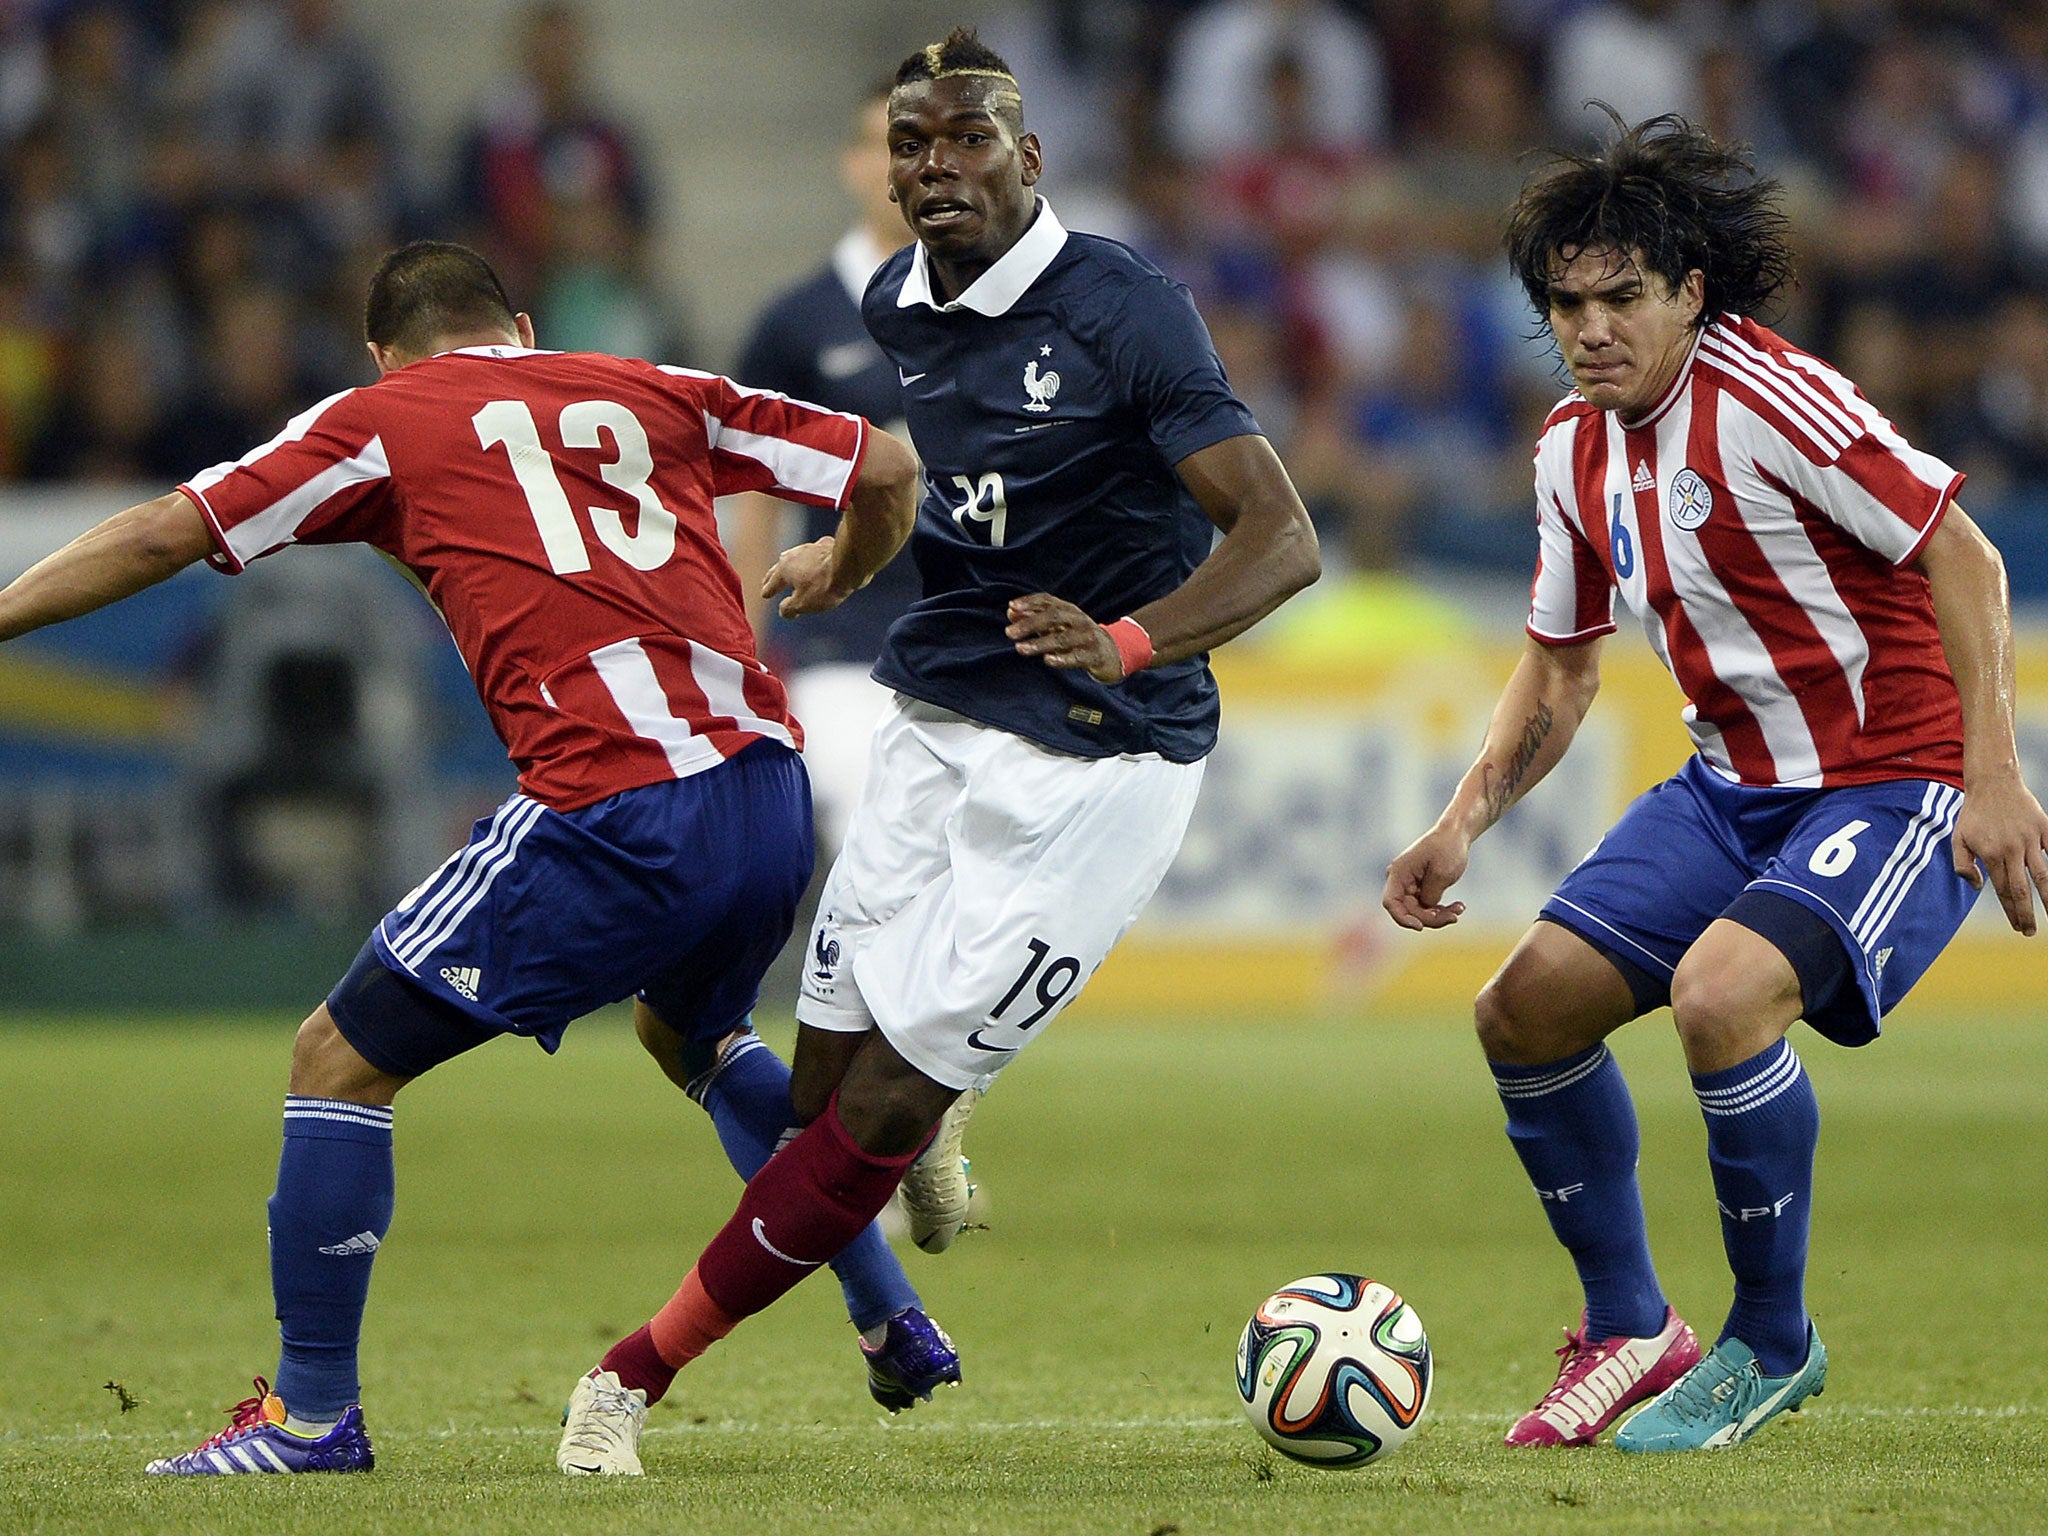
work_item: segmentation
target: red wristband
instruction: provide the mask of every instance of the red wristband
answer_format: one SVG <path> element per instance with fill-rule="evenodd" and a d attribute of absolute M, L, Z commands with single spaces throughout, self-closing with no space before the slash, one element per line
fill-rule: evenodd
<path fill-rule="evenodd" d="M 1125 677 L 1150 667 L 1154 653 L 1152 640 L 1147 631 L 1134 618 L 1127 616 L 1105 627 L 1105 631 L 1112 641 L 1121 660 Z"/>

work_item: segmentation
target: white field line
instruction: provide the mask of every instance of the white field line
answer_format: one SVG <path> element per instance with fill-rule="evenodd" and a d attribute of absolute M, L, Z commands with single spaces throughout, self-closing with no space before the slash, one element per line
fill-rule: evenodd
<path fill-rule="evenodd" d="M 679 1424 L 650 1424 L 644 1433 L 651 1436 L 787 1433 L 800 1428 L 807 1437 L 863 1435 L 880 1426 L 893 1433 L 928 1436 L 1070 1432 L 1092 1434 L 1155 1431 L 1245 1431 L 1243 1416 L 1192 1416 L 1119 1419 L 1043 1419 L 1011 1421 L 914 1420 L 898 1424 L 878 1419 L 874 1425 L 798 1425 L 729 1420 Z M 2048 1404 L 1927 1406 L 1812 1405 L 1802 1411 L 1817 1417 L 1870 1421 L 1899 1421 L 1949 1418 L 1976 1421 L 2048 1418 Z M 448 1426 L 396 1436 L 437 1440 L 555 1438 L 561 1433 L 556 1425 L 543 1423 L 513 1426 Z M 120 1442 L 162 1438 L 161 1431 L 76 1431 L 30 1434 L 0 1431 L 0 1445 L 55 1445 L 95 1441 Z M 1492 1426 L 1513 1421 L 1513 1412 L 1496 1413 L 1429 1414 L 1426 1422 Z"/>

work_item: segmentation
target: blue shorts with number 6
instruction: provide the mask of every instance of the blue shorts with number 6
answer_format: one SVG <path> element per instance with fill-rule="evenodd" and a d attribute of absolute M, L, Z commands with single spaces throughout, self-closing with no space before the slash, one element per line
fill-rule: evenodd
<path fill-rule="evenodd" d="M 1921 778 L 1829 789 L 1755 787 L 1732 783 L 1695 756 L 1678 774 L 1639 797 L 1597 847 L 1562 882 L 1540 914 L 1666 983 L 1686 951 L 1739 894 L 1753 889 L 1795 901 L 1827 923 L 1845 947 L 1857 984 L 1807 1022 L 1840 1045 L 1862 1045 L 1877 1037 L 1881 1018 L 1906 994 L 1958 930 L 1978 892 L 1953 871 L 1950 839 L 1963 798 L 1961 790 Z"/>

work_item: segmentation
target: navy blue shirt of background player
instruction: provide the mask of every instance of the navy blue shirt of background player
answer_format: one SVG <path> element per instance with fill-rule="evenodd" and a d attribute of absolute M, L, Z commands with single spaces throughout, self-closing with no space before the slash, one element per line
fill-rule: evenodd
<path fill-rule="evenodd" d="M 1189 293 L 1123 244 L 1065 230 L 1041 198 L 1033 222 L 1015 245 L 952 303 L 934 304 L 922 245 L 897 252 L 877 273 L 861 305 L 867 328 L 898 370 L 906 420 L 924 467 L 926 492 L 910 544 L 925 594 L 892 628 L 873 675 L 898 691 L 1075 756 L 1157 753 L 1173 762 L 1197 761 L 1213 748 L 1220 710 L 1206 654 L 1142 672 L 1113 687 L 1017 653 L 1004 634 L 1009 599 L 1044 590 L 1107 624 L 1177 589 L 1210 550 L 1215 529 L 1174 471 L 1179 461 L 1226 438 L 1260 432 L 1250 412 L 1233 394 Z"/>
<path fill-rule="evenodd" d="M 774 298 L 759 315 L 732 376 L 739 382 L 863 417 L 900 437 L 905 436 L 897 372 L 865 329 L 859 309 L 861 294 L 887 253 L 858 228 L 840 239 L 829 263 L 800 284 Z M 871 664 L 879 653 L 889 626 L 920 594 L 914 563 L 902 558 L 884 567 L 858 597 L 824 613 L 786 621 L 771 609 L 766 647 L 777 664 L 799 668 L 835 663 Z M 836 531 L 838 512 L 797 504 L 802 521 L 801 543 L 815 540 Z"/>

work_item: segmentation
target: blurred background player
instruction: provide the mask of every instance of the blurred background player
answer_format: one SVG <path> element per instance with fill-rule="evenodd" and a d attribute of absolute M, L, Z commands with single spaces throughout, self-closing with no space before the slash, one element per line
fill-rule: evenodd
<path fill-rule="evenodd" d="M 988 1082 L 1072 1000 L 1146 904 L 1178 849 L 1219 724 L 1208 650 L 1247 629 L 1320 574 L 1313 528 L 1279 460 L 1229 386 L 1189 294 L 1120 243 L 1067 232 L 1034 189 L 1043 160 L 1010 68 L 964 28 L 904 61 L 889 102 L 890 188 L 918 242 L 890 259 L 868 289 L 862 316 L 900 376 L 910 428 L 925 452 L 925 495 L 912 545 L 927 594 L 891 631 L 875 675 L 898 695 L 877 734 L 872 771 L 823 895 L 807 956 L 792 1096 L 809 1125 L 751 1181 L 738 1209 L 655 1318 L 611 1349 L 586 1381 L 615 1378 L 630 1401 L 576 1391 L 564 1443 L 615 1445 L 601 1470 L 634 1473 L 645 1413 L 691 1359 L 784 1293 L 870 1223 L 945 1113 L 969 1090 Z M 792 617 L 835 605 L 836 538 L 831 537 L 784 552 L 766 580 Z"/>
<path fill-rule="evenodd" d="M 796 621 L 783 619 L 757 589 L 781 549 L 830 534 L 833 522 L 816 510 L 751 493 L 735 497 L 727 545 L 749 596 L 763 655 L 785 680 L 794 713 L 802 720 L 819 848 L 827 864 L 836 857 L 866 777 L 873 737 L 893 694 L 871 675 L 889 628 L 922 594 L 917 567 L 912 559 L 893 561 L 864 589 L 859 601 Z M 734 376 L 745 382 L 864 416 L 907 441 L 899 377 L 861 321 L 860 304 L 868 283 L 890 254 L 906 245 L 908 231 L 890 190 L 887 109 L 892 82 L 884 80 L 861 99 L 840 158 L 840 181 L 859 211 L 858 221 L 839 239 L 826 266 L 766 306 L 744 348 Z M 882 1216 L 884 1228 L 931 1253 L 945 1250 L 969 1220 L 981 1220 L 985 1191 L 970 1179 L 959 1141 L 979 1093 L 969 1093 L 949 1117 L 928 1156 L 920 1158 Z"/>
<path fill-rule="evenodd" d="M 2015 931 L 2035 932 L 2034 888 L 2048 900 L 2048 817 L 2022 780 L 2015 741 L 2013 645 L 2002 559 L 1954 500 L 1964 476 L 1910 446 L 1845 377 L 1747 317 L 1768 306 L 1792 274 L 1777 184 L 1680 118 L 1654 117 L 1596 153 L 1564 156 L 1523 190 L 1507 231 L 1514 272 L 1556 339 L 1577 391 L 1553 410 L 1535 454 L 1540 548 L 1524 657 L 1501 696 L 1479 756 L 1434 827 L 1391 863 L 1383 903 L 1403 927 L 1443 928 L 1465 910 L 1443 896 L 1465 871 L 1472 842 L 1560 761 L 1593 700 L 1617 587 L 1684 691 L 1696 754 L 1674 778 L 1643 795 L 1561 885 L 1476 1003 L 1477 1030 L 1508 1115 L 1507 1132 L 1586 1291 L 1554 1388 L 1507 1435 L 1513 1446 L 1588 1443 L 1632 1404 L 1651 1398 L 1616 1434 L 1622 1450 L 1675 1451 L 1731 1446 L 1822 1390 L 1828 1358 L 1805 1309 L 1804 1281 L 1819 1113 L 1813 1088 L 1786 1034 L 1801 1017 L 1829 1041 L 1862 1046 L 1947 944 L 1988 876 Z M 1638 1130 L 1629 1091 L 1603 1039 L 1633 1017 L 1670 1005 L 1701 1109 L 1735 1300 L 1708 1354 L 1665 1298 L 1651 1262 L 1636 1172 Z"/>
<path fill-rule="evenodd" d="M 922 595 L 915 561 L 891 561 L 854 602 L 795 621 L 783 619 L 757 589 L 781 549 L 830 534 L 833 521 L 815 510 L 751 492 L 734 499 L 727 525 L 728 547 L 747 593 L 764 657 L 784 679 L 794 711 L 805 726 L 805 764 L 811 780 L 818 845 L 827 865 L 837 854 L 867 773 L 872 739 L 893 694 L 871 675 L 890 625 Z M 888 189 L 887 110 L 891 83 L 884 79 L 861 98 L 839 158 L 840 181 L 859 213 L 822 268 L 769 303 L 758 318 L 734 372 L 740 381 L 861 415 L 907 440 L 898 374 L 863 325 L 859 307 L 868 283 L 889 255 L 907 243 L 908 231 Z M 969 1184 L 958 1140 L 976 1096 L 966 1096 L 929 1156 L 919 1162 L 883 1215 L 884 1227 L 931 1252 L 945 1249 L 983 1202 L 978 1185 Z"/>
<path fill-rule="evenodd" d="M 781 549 L 832 533 L 831 519 L 764 495 L 735 497 L 728 525 L 728 544 L 755 617 L 764 658 L 783 676 L 795 711 L 803 722 L 820 848 L 835 855 L 865 775 L 870 738 L 891 694 L 869 675 L 889 626 L 920 596 L 915 564 L 908 560 L 890 563 L 865 589 L 859 601 L 795 622 L 781 619 L 757 589 Z M 840 182 L 858 210 L 858 220 L 841 236 L 824 266 L 771 301 L 758 316 L 733 371 L 736 380 L 863 416 L 903 437 L 903 410 L 898 376 L 861 322 L 860 303 L 868 283 L 889 255 L 907 243 L 908 231 L 888 194 L 887 81 L 862 96 L 839 159 Z"/>
<path fill-rule="evenodd" d="M 635 993 L 640 1040 L 711 1114 L 737 1168 L 751 1175 L 791 1124 L 787 1069 L 746 1030 L 762 971 L 786 939 L 813 862 L 808 795 L 782 688 L 755 658 L 736 580 L 717 543 L 712 496 L 752 488 L 838 506 L 844 515 L 818 590 L 854 591 L 908 534 L 917 469 L 908 449 L 857 418 L 735 386 L 715 376 L 595 355 L 542 352 L 486 262 L 463 246 L 421 242 L 387 256 L 371 282 L 364 329 L 380 381 L 320 401 L 269 442 L 109 521 L 47 558 L 0 593 L 0 638 L 9 639 L 143 591 L 203 557 L 228 574 L 294 543 L 366 542 L 407 567 L 447 622 L 520 775 L 521 788 L 379 925 L 342 982 L 300 1029 L 294 1052 L 277 1186 L 268 1208 L 272 1275 L 283 1344 L 274 1393 L 262 1380 L 223 1433 L 148 1470 L 181 1475 L 368 1470 L 373 1456 L 358 1400 L 357 1349 L 372 1264 L 393 1214 L 392 1102 L 423 1071 L 501 1034 L 528 1035 L 553 1052 L 570 1020 Z M 894 1410 L 959 1369 L 874 1229 L 844 1276 L 875 1396 Z"/>

